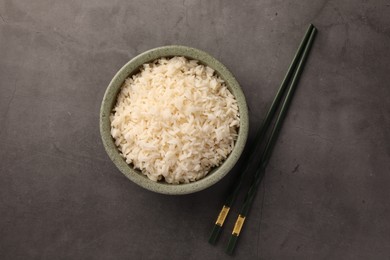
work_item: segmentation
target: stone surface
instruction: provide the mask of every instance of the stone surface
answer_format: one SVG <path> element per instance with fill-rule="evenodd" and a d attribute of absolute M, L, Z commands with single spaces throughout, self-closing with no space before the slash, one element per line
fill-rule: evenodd
<path fill-rule="evenodd" d="M 181 44 L 205 50 L 226 65 L 240 83 L 246 95 L 250 111 L 250 142 L 259 126 L 309 22 L 315 23 L 319 32 L 284 125 L 265 177 L 243 231 L 234 258 L 239 259 L 387 259 L 390 254 L 390 129 L 390 72 L 390 4 L 386 0 L 352 1 L 252 1 L 122 1 L 44 1 L 0 0 L 0 259 L 229 259 L 224 250 L 242 198 L 236 203 L 219 243 L 215 246 L 208 245 L 207 239 L 230 183 L 240 171 L 240 164 L 224 179 L 213 187 L 191 195 L 169 196 L 149 192 L 132 183 L 117 170 L 104 151 L 99 134 L 99 109 L 105 89 L 115 72 L 133 56 L 151 48 L 171 44 Z"/>

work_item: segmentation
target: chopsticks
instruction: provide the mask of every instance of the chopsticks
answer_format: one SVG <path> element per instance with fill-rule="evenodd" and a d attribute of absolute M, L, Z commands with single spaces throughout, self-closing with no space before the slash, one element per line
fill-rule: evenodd
<path fill-rule="evenodd" d="M 255 141 L 255 145 L 247 162 L 251 162 L 255 161 L 256 171 L 253 178 L 252 184 L 246 196 L 242 207 L 233 229 L 226 252 L 232 254 L 236 245 L 240 233 L 251 206 L 254 200 L 258 187 L 262 180 L 269 160 L 284 118 L 285 117 L 290 103 L 311 47 L 316 33 L 316 28 L 310 24 L 301 43 L 285 76 L 274 99 L 262 125 L 256 134 Z M 247 174 L 251 171 L 250 163 L 245 163 L 244 171 L 238 176 L 238 180 L 228 196 L 220 212 L 209 239 L 209 243 L 215 244 L 219 236 L 225 220 L 228 214 L 230 209 L 238 195 L 244 179 Z M 277 109 L 286 90 L 287 92 L 269 138 L 263 151 L 259 157 L 259 150 Z"/>

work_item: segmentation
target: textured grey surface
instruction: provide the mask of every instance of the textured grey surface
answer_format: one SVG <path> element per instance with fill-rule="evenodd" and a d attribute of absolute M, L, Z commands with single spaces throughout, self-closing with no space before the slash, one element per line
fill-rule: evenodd
<path fill-rule="evenodd" d="M 182 44 L 205 50 L 221 61 L 234 73 L 244 90 L 250 107 L 251 137 L 264 115 L 309 22 L 313 22 L 320 29 L 315 44 L 286 120 L 263 183 L 243 232 L 234 259 L 388 259 L 390 254 L 390 117 L 390 50 L 390 3 L 386 1 L 143 1 L 24 1 L 0 0 L 0 259 L 230 259 L 223 253 L 234 217 L 229 218 L 227 227 L 217 246 L 211 246 L 206 242 L 215 217 L 230 183 L 239 171 L 238 167 L 225 179 L 211 188 L 196 194 L 176 197 L 156 194 L 142 189 L 123 176 L 108 159 L 100 140 L 98 123 L 99 107 L 106 87 L 115 72 L 134 55 L 151 48 L 169 44 Z M 237 212 L 238 202 L 232 213 Z"/>

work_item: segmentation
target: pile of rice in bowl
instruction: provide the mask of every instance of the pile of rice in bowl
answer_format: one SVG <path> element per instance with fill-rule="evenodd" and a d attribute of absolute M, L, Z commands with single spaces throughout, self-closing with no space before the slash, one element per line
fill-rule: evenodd
<path fill-rule="evenodd" d="M 110 116 L 111 124 L 111 134 L 121 154 L 127 163 L 140 170 L 150 179 L 154 181 L 163 181 L 174 184 L 193 182 L 202 178 L 214 167 L 218 166 L 226 159 L 233 149 L 237 137 L 240 120 L 237 101 L 228 89 L 222 79 L 218 77 L 210 67 L 199 64 L 197 60 L 189 60 L 183 57 L 162 58 L 142 66 L 139 73 L 126 79 L 118 95 L 116 104 Z"/>

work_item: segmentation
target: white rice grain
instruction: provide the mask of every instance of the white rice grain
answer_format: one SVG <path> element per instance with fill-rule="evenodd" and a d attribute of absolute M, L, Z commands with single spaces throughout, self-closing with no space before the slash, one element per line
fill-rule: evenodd
<path fill-rule="evenodd" d="M 227 88 L 223 80 L 216 76 L 214 70 L 209 67 L 201 65 L 196 60 L 188 60 L 183 57 L 174 57 L 170 59 L 163 58 L 148 64 L 144 64 L 140 72 L 125 81 L 117 98 L 117 102 L 110 117 L 111 123 L 111 134 L 115 140 L 116 145 L 128 164 L 132 164 L 150 179 L 154 181 L 164 180 L 169 183 L 187 183 L 201 179 L 214 167 L 220 165 L 232 151 L 237 135 L 240 120 L 237 101 Z"/>

